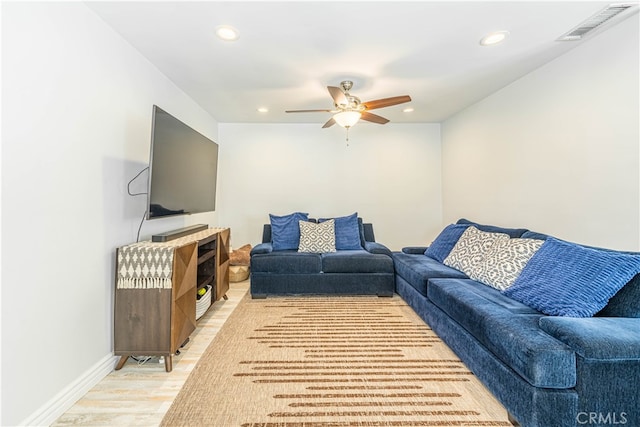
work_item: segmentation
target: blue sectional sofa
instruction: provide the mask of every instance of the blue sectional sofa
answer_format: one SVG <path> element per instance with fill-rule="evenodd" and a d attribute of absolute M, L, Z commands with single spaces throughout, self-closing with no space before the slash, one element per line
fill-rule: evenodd
<path fill-rule="evenodd" d="M 543 245 L 562 244 L 551 237 L 523 229 L 511 229 L 477 224 L 463 219 L 449 228 L 465 229 L 471 226 L 488 233 L 505 233 L 509 242 L 526 241 L 517 239 L 537 239 L 542 241 L 511 287 L 501 290 L 469 277 L 466 273 L 447 264 L 456 244 L 456 236 L 441 234 L 432 244 L 440 254 L 428 256 L 429 247 L 407 247 L 393 254 L 395 270 L 396 291 L 461 359 L 507 409 L 514 424 L 529 427 L 555 427 L 589 425 L 619 425 L 640 426 L 640 275 L 636 272 L 639 254 L 616 252 L 572 244 L 574 249 L 598 256 L 609 253 L 629 260 L 631 266 L 626 273 L 630 280 L 623 279 L 622 286 L 595 315 L 581 312 L 582 306 L 569 303 L 564 306 L 557 300 L 562 315 L 551 315 L 537 309 L 538 300 L 529 301 L 516 291 L 523 286 L 520 278 L 528 274 L 546 275 L 545 269 L 531 272 L 531 265 L 545 261 L 549 272 L 575 268 L 558 254 L 544 260 Z M 608 262 L 600 266 L 588 260 L 576 274 L 595 278 L 615 268 L 615 262 Z M 543 289 L 548 278 L 542 278 L 538 283 Z M 457 249 L 456 256 L 465 253 Z"/>
<path fill-rule="evenodd" d="M 251 249 L 250 266 L 250 290 L 252 298 L 265 298 L 270 295 L 312 295 L 331 294 L 354 295 L 374 295 L 390 297 L 394 294 L 394 269 L 391 251 L 384 245 L 376 242 L 372 224 L 364 222 L 354 215 L 336 220 L 344 219 L 354 226 L 352 244 L 342 246 L 351 249 L 340 249 L 340 240 L 336 250 L 331 252 L 301 252 L 297 249 L 298 243 L 290 245 L 279 245 L 272 235 L 272 222 L 263 226 L 262 242 Z M 296 228 L 299 218 L 287 216 L 286 221 L 293 222 Z M 338 240 L 340 235 L 336 228 Z M 305 213 L 304 220 L 308 220 Z"/>

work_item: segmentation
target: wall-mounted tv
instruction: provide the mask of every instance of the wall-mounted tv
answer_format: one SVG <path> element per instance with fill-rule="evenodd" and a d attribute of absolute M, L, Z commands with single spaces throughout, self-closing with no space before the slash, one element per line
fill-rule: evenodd
<path fill-rule="evenodd" d="M 181 215 L 215 211 L 218 152 L 218 144 L 198 132 L 154 104 L 152 118 L 151 150 L 150 157 L 147 219 L 153 219 L 175 215 Z"/>

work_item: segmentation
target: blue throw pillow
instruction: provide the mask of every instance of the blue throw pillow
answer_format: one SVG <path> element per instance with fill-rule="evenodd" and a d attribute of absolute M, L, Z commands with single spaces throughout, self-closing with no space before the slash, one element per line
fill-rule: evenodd
<path fill-rule="evenodd" d="M 283 216 L 278 216 L 269 214 L 271 227 L 271 235 L 273 250 L 297 250 L 300 242 L 300 232 L 298 220 L 308 221 L 308 213 L 295 212 L 291 214 Z"/>
<path fill-rule="evenodd" d="M 320 223 L 331 219 L 335 219 L 335 244 L 336 250 L 353 250 L 362 249 L 360 231 L 358 220 L 357 211 L 351 215 L 333 218 L 319 218 Z"/>
<path fill-rule="evenodd" d="M 442 263 L 447 257 L 463 233 L 471 225 L 467 224 L 451 224 L 446 227 L 441 232 L 426 250 L 423 254 Z"/>
<path fill-rule="evenodd" d="M 633 254 L 590 248 L 549 237 L 527 264 L 512 286 L 503 292 L 507 296 L 532 307 L 546 314 L 552 315 L 576 317 L 591 317 L 603 308 L 612 297 L 640 271 L 640 254 Z"/>

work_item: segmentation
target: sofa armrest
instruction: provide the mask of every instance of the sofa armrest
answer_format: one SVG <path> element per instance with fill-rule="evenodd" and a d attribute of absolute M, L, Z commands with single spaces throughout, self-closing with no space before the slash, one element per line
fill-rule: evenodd
<path fill-rule="evenodd" d="M 384 245 L 380 243 L 375 242 L 365 241 L 364 248 L 366 250 L 371 253 L 376 254 L 380 254 L 387 255 L 391 257 L 392 255 L 391 251 Z"/>
<path fill-rule="evenodd" d="M 402 252 L 406 254 L 417 254 L 424 255 L 424 254 L 427 249 L 427 247 L 421 246 L 409 246 L 411 247 L 406 247 L 402 248 Z"/>
<path fill-rule="evenodd" d="M 252 256 L 258 254 L 263 254 L 270 253 L 273 251 L 273 247 L 271 243 L 269 242 L 267 243 L 261 243 L 253 247 L 249 254 Z"/>
<path fill-rule="evenodd" d="M 546 332 L 566 344 L 582 357 L 589 359 L 605 359 L 609 360 L 620 359 L 629 359 L 640 360 L 640 318 L 621 318 L 617 317 L 579 318 L 546 316 L 539 319 L 539 326 Z"/>

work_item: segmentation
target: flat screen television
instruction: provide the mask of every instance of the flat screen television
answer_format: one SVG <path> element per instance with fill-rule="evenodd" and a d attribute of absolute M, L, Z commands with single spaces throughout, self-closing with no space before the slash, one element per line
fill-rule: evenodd
<path fill-rule="evenodd" d="M 152 118 L 151 149 L 149 166 L 147 220 L 176 215 L 182 215 L 213 211 L 215 210 L 218 155 L 218 144 L 198 132 L 154 104 Z"/>

